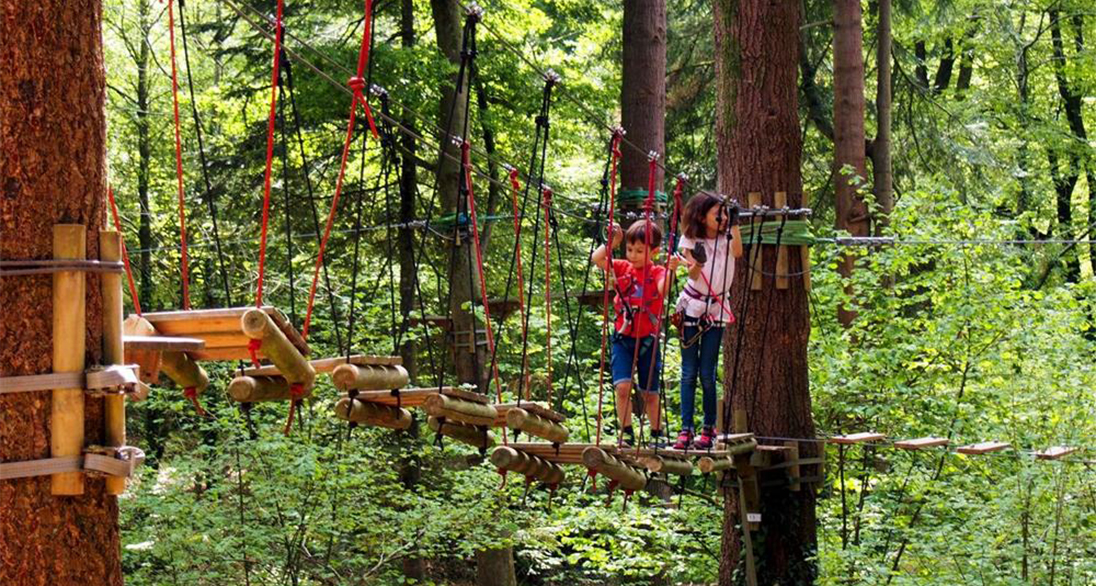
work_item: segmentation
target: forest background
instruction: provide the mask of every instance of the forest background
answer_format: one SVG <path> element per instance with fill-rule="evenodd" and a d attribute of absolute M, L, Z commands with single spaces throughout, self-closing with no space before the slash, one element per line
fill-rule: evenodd
<path fill-rule="evenodd" d="M 831 463 L 818 490 L 820 584 L 1096 584 L 1096 359 L 1096 244 L 1061 242 L 1092 239 L 1096 219 L 1091 190 L 1096 172 L 1096 143 L 1086 135 L 1096 122 L 1096 13 L 1087 2 L 902 1 L 892 7 L 894 211 L 875 234 L 896 238 L 896 246 L 850 248 L 822 240 L 812 247 L 810 378 L 816 426 L 826 435 L 871 430 L 896 438 L 946 434 L 956 443 L 998 439 L 1028 451 L 1055 445 L 1090 446 L 1070 462 L 1039 462 L 1023 451 L 979 458 L 867 448 L 850 449 L 844 484 Z M 336 391 L 322 382 L 292 435 L 280 434 L 285 405 L 257 405 L 247 417 L 219 391 L 231 376 L 225 370 L 201 400 L 213 417 L 199 418 L 180 391 L 158 388 L 147 402 L 130 407 L 129 442 L 146 447 L 150 462 L 121 504 L 124 570 L 129 584 L 316 584 L 474 582 L 476 551 L 512 545 L 518 580 L 528 584 L 713 582 L 719 566 L 721 501 L 713 481 L 696 476 L 668 507 L 649 494 L 622 509 L 580 489 L 577 473 L 555 495 L 514 482 L 499 491 L 499 476 L 454 441 L 436 447 L 432 435 L 348 428 L 331 416 Z M 310 341 L 319 355 L 337 355 L 349 338 L 356 353 L 393 354 L 401 313 L 400 268 L 411 266 L 397 233 L 412 234 L 426 313 L 442 313 L 447 264 L 441 235 L 384 227 L 444 212 L 431 206 L 441 93 L 454 69 L 437 48 L 431 1 L 378 1 L 371 80 L 389 90 L 394 116 L 428 140 L 411 146 L 418 173 L 401 217 L 400 168 L 385 168 L 379 142 L 356 140 L 329 253 L 330 289 L 322 284 Z M 184 7 L 189 67 L 178 59 L 192 299 L 197 308 L 247 303 L 255 287 L 270 76 L 270 44 L 247 19 L 268 30 L 273 1 L 189 0 Z M 601 290 L 587 263 L 609 136 L 605 127 L 620 120 L 621 5 L 593 0 L 488 0 L 485 22 L 535 62 L 558 72 L 571 99 L 554 100 L 546 177 L 555 192 L 569 290 Z M 181 289 L 167 4 L 142 0 L 108 0 L 104 8 L 110 169 L 144 310 L 180 307 Z M 338 86 L 294 62 L 292 99 L 285 93 L 278 125 L 265 297 L 301 324 L 322 220 L 334 188 L 349 99 Z M 706 188 L 715 186 L 713 5 L 701 0 L 668 2 L 666 166 Z M 833 12 L 829 2 L 803 2 L 800 84 L 804 191 L 809 195 L 815 236 L 835 238 L 835 175 L 833 132 Z M 544 82 L 493 35 L 480 33 L 470 139 L 497 159 L 526 169 Z M 356 60 L 362 25 L 361 2 L 318 0 L 287 5 L 287 45 L 342 84 Z M 574 305 L 578 332 L 570 334 L 557 301 L 552 339 L 559 371 L 574 342 L 575 358 L 556 394 L 579 442 L 595 435 L 600 318 Z M 507 192 L 482 184 L 488 230 L 487 283 L 492 296 L 502 296 L 514 244 Z M 877 3 L 863 5 L 867 136 L 875 135 Z M 417 383 L 430 385 L 446 366 L 438 334 L 414 327 L 400 337 L 417 348 Z M 509 382 L 520 368 L 520 328 L 512 317 L 500 333 L 500 369 Z M 534 297 L 529 354 L 535 375 L 546 370 L 543 297 Z M 668 351 L 669 410 L 676 413 L 677 344 Z M 844 281 L 837 271 L 843 252 L 861 254 L 856 273 Z M 482 171 L 505 182 L 505 169 L 473 154 Z M 842 305 L 858 312 L 848 328 L 837 319 Z M 225 260 L 223 285 L 211 201 Z M 874 207 L 870 178 L 860 192 Z M 201 119 L 201 152 L 191 107 Z"/>

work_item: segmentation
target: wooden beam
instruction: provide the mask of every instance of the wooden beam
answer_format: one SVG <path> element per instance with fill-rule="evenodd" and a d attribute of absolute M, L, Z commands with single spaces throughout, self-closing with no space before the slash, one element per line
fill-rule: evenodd
<path fill-rule="evenodd" d="M 237 376 L 230 383 L 227 390 L 228 395 L 237 402 L 248 403 L 278 401 L 287 401 L 292 400 L 290 384 L 284 377 L 259 377 Z M 311 388 L 305 387 L 303 397 L 311 395 Z"/>
<path fill-rule="evenodd" d="M 435 394 L 426 398 L 422 406 L 429 416 L 443 418 L 447 421 L 455 421 L 473 426 L 490 426 L 494 424 L 497 414 L 492 406 L 482 404 L 440 394 Z"/>
<path fill-rule="evenodd" d="M 508 446 L 501 446 L 496 448 L 491 455 L 491 462 L 501 471 L 507 472 L 511 471 L 522 474 L 529 478 L 541 481 L 549 485 L 556 485 L 562 482 L 565 476 L 563 469 L 558 465 L 537 456 L 525 453 Z"/>
<path fill-rule="evenodd" d="M 392 429 L 405 430 L 410 428 L 413 422 L 411 414 L 407 409 L 344 397 L 336 403 L 335 412 L 338 418 L 356 423 L 378 426 Z"/>
<path fill-rule="evenodd" d="M 206 346 L 205 341 L 198 338 L 140 335 L 125 335 L 122 340 L 126 351 L 140 350 L 149 351 L 160 351 L 189 352 L 203 350 Z"/>
<path fill-rule="evenodd" d="M 970 455 L 980 455 L 1000 451 L 1009 448 L 1011 444 L 1004 442 L 989 441 L 962 446 L 956 449 L 958 453 Z"/>
<path fill-rule="evenodd" d="M 329 373 L 333 371 L 339 366 L 347 364 L 375 366 L 402 366 L 402 357 L 396 356 L 353 355 L 348 360 L 346 356 L 310 360 L 309 362 L 317 373 Z M 243 373 L 248 376 L 277 376 L 281 374 L 276 365 L 266 365 L 259 368 L 248 368 Z"/>
<path fill-rule="evenodd" d="M 832 437 L 828 439 L 829 443 L 841 445 L 851 445 L 868 442 L 873 442 L 885 439 L 885 434 L 870 432 L 861 432 L 861 433 Z"/>
<path fill-rule="evenodd" d="M 86 313 L 86 275 L 79 271 L 59 271 L 52 274 L 52 369 L 54 373 L 75 372 L 83 373 L 85 369 Z M 50 436 L 51 458 L 80 457 L 84 447 L 85 401 L 83 388 L 68 387 L 53 390 L 51 394 Z M 60 260 L 86 260 L 86 228 L 81 224 L 59 224 L 53 226 L 53 258 Z M 82 495 L 84 491 L 84 477 L 79 471 L 51 475 L 51 494 L 56 495 Z"/>
<path fill-rule="evenodd" d="M 506 411 L 506 424 L 510 429 L 519 430 L 531 435 L 559 444 L 565 443 L 569 437 L 569 431 L 557 423 L 522 408 L 515 407 Z"/>
<path fill-rule="evenodd" d="M 946 438 L 942 438 L 929 436 L 919 438 L 897 441 L 893 444 L 897 448 L 907 450 L 917 450 L 935 447 L 946 446 L 951 442 Z"/>
<path fill-rule="evenodd" d="M 582 459 L 585 466 L 589 469 L 604 475 L 618 483 L 621 488 L 627 491 L 641 490 L 646 484 L 646 477 L 635 467 L 615 457 L 605 450 L 596 446 L 589 446 L 583 452 Z"/>
<path fill-rule="evenodd" d="M 402 388 L 409 383 L 409 374 L 403 366 L 393 365 L 347 364 L 345 363 L 333 368 L 331 376 L 334 386 L 341 391 L 356 390 L 389 390 Z"/>
<path fill-rule="evenodd" d="M 495 442 L 493 435 L 486 431 L 484 427 L 478 427 L 464 424 L 459 422 L 446 420 L 443 424 L 438 418 L 431 416 L 428 420 L 428 426 L 436 432 L 466 444 L 482 449 L 487 449 L 493 446 Z"/>
<path fill-rule="evenodd" d="M 102 319 L 103 327 L 102 345 L 104 365 L 122 365 L 125 361 L 123 330 L 124 314 L 122 292 L 122 275 L 118 273 L 105 273 L 100 275 L 100 283 L 103 307 Z M 104 397 L 104 445 L 111 448 L 120 448 L 126 444 L 126 435 L 125 395 L 110 395 Z M 120 262 L 122 255 L 121 235 L 117 231 L 99 230 L 99 257 L 101 261 L 112 262 Z M 126 478 L 112 476 L 105 479 L 106 494 L 119 495 L 125 492 Z"/>
<path fill-rule="evenodd" d="M 1055 446 L 1036 453 L 1036 458 L 1043 460 L 1056 460 L 1079 451 L 1079 447 L 1065 446 Z"/>

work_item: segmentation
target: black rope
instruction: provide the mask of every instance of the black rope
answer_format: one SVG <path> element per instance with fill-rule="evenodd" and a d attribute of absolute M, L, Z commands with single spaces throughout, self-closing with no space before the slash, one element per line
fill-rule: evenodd
<path fill-rule="evenodd" d="M 189 58 L 185 16 L 184 1 L 179 0 L 179 11 L 181 35 L 191 107 L 191 112 L 195 127 L 195 131 L 198 145 L 200 165 L 205 186 L 205 196 L 211 219 L 220 275 L 224 293 L 226 306 L 233 307 L 224 253 L 220 236 L 216 200 L 209 175 L 200 117 L 198 111 Z"/>
<path fill-rule="evenodd" d="M 724 399 L 726 404 L 724 409 L 722 427 L 725 432 L 731 429 L 733 406 L 733 398 L 737 385 L 737 379 L 743 344 L 743 336 L 750 306 L 751 290 L 751 284 L 754 262 L 751 254 L 756 247 L 756 256 L 759 260 L 763 240 L 762 229 L 766 218 L 762 216 L 757 226 L 756 232 L 759 236 L 755 245 L 753 237 L 745 243 L 745 256 L 747 263 L 743 288 L 744 293 L 741 312 L 736 317 L 737 326 L 733 365 L 727 395 Z M 725 263 L 725 274 L 729 269 L 729 263 Z"/>
<path fill-rule="evenodd" d="M 295 301 L 295 276 L 293 258 L 291 191 L 289 180 L 289 150 L 288 140 L 285 128 L 283 80 L 283 70 L 280 69 L 277 81 L 278 89 L 278 96 L 277 119 L 281 136 L 282 176 L 285 212 L 286 268 L 288 283 L 288 292 L 291 324 L 298 324 Z M 289 61 L 287 57 L 283 51 L 279 57 L 283 66 Z"/>
<path fill-rule="evenodd" d="M 348 314 L 348 329 L 346 346 L 343 352 L 349 361 L 354 345 L 354 331 L 356 323 L 356 310 L 357 282 L 359 273 L 361 232 L 364 196 L 360 191 L 356 203 L 355 233 L 353 250 L 350 295 L 350 302 Z M 359 185 L 364 184 L 364 172 L 366 160 L 366 151 L 367 133 L 362 132 L 362 152 L 359 171 Z"/>

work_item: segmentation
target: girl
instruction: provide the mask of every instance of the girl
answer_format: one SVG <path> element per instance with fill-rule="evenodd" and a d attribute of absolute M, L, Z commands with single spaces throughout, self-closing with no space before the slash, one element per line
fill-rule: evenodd
<path fill-rule="evenodd" d="M 730 220 L 728 210 L 722 198 L 701 191 L 688 201 L 683 214 L 683 236 L 679 242 L 688 270 L 688 281 L 677 302 L 676 311 L 682 314 L 682 361 L 680 395 L 680 410 L 682 429 L 673 448 L 678 449 L 708 449 L 714 446 L 716 409 L 716 372 L 724 326 L 734 321 L 728 297 L 734 274 L 734 259 L 742 256 L 741 236 L 738 225 Z M 703 429 L 699 437 L 694 438 L 694 414 L 696 385 L 698 374 L 703 391 Z"/>

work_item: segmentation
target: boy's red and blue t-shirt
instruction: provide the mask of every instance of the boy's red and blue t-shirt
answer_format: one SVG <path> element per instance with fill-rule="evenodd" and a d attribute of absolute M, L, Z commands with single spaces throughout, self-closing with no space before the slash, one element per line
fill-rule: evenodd
<path fill-rule="evenodd" d="M 614 301 L 616 315 L 615 328 L 618 333 L 631 337 L 640 338 L 656 334 L 659 317 L 663 312 L 664 300 L 657 287 L 667 273 L 665 267 L 650 262 L 643 268 L 636 269 L 628 260 L 614 259 L 612 263 L 614 275 L 616 279 L 616 295 Z M 629 310 L 625 311 L 625 303 Z"/>

